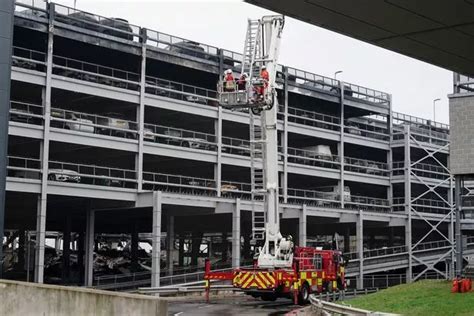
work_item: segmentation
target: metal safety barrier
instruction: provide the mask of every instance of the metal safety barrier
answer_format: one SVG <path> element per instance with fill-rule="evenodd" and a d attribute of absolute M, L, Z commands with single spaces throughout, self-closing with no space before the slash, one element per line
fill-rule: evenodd
<path fill-rule="evenodd" d="M 356 315 L 354 316 L 362 315 L 366 316 L 373 315 L 373 316 L 378 315 L 382 316 L 383 315 L 395 315 L 393 314 L 383 313 L 379 312 L 375 312 L 344 305 L 334 303 L 325 301 L 321 299 L 315 298 L 317 297 L 311 294 L 310 299 L 311 307 L 314 312 L 319 313 L 318 315 L 330 315 L 334 314 L 339 315 Z"/>

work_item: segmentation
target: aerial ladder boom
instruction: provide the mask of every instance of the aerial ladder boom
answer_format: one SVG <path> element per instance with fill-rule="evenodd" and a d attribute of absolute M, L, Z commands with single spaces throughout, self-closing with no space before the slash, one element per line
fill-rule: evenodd
<path fill-rule="evenodd" d="M 278 15 L 274 16 L 265 16 L 258 20 L 249 20 L 244 47 L 244 52 L 242 60 L 241 75 L 247 74 L 245 88 L 230 89 L 225 80 L 220 81 L 218 88 L 220 105 L 229 109 L 250 109 L 250 138 L 251 164 L 253 237 L 257 243 L 261 241 L 258 250 L 258 266 L 262 268 L 291 267 L 293 256 L 293 242 L 282 237 L 279 230 L 278 165 L 277 113 L 278 109 L 275 81 L 277 72 L 277 63 L 284 21 L 284 16 Z M 266 67 L 269 77 L 268 81 L 260 77 L 260 70 L 262 66 Z M 262 169 L 257 168 L 261 163 Z"/>

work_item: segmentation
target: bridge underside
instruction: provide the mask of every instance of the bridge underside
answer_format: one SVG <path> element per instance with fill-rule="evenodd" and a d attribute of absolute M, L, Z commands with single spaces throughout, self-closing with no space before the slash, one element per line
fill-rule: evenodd
<path fill-rule="evenodd" d="M 245 1 L 327 29 L 418 59 L 451 70 L 468 75 L 474 75 L 474 46 L 472 42 L 474 38 L 474 2 L 467 0 L 455 0 L 451 1 L 433 0 L 412 1 L 408 0 L 358 1 L 296 0 L 290 2 L 284 1 L 260 0 L 247 0 Z"/>

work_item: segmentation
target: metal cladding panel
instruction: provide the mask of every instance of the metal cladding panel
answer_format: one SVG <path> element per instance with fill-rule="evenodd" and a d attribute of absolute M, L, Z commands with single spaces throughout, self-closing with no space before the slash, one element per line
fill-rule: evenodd
<path fill-rule="evenodd" d="M 2 0 L 0 7 L 0 93 L 0 238 L 3 238 L 4 232 L 4 212 L 5 198 L 6 176 L 7 153 L 8 131 L 8 125 L 10 102 L 11 59 L 12 51 L 13 27 L 14 0 Z M 0 247 L 0 258 L 2 258 L 2 247 Z M 2 274 L 2 270 L 0 265 L 0 279 Z"/>
<path fill-rule="evenodd" d="M 451 95 L 449 103 L 450 125 L 450 169 L 452 174 L 457 175 L 463 175 L 474 174 L 474 95 Z"/>

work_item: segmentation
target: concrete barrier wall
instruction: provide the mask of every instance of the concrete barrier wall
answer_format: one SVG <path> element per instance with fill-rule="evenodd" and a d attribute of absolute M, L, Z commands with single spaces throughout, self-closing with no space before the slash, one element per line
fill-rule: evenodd
<path fill-rule="evenodd" d="M 154 297 L 142 295 L 96 290 L 85 288 L 38 284 L 24 282 L 5 280 L 0 280 L 0 315 L 20 315 L 24 316 L 33 315 L 46 315 L 50 316 L 61 315 L 71 316 L 80 315 L 167 315 L 167 301 Z"/>

